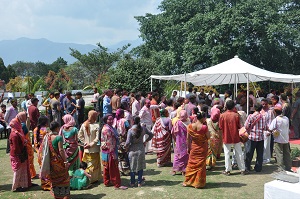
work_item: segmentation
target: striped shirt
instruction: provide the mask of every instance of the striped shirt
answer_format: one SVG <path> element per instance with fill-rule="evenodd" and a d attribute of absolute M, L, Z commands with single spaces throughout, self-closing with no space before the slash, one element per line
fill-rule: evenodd
<path fill-rule="evenodd" d="M 244 125 L 247 131 L 250 132 L 249 135 L 249 139 L 253 141 L 260 141 L 264 140 L 264 131 L 268 130 L 267 129 L 267 126 L 266 117 L 262 116 L 262 114 L 256 112 L 248 116 L 246 121 Z M 256 123 L 253 125 L 254 121 Z M 257 118 L 258 120 L 257 122 Z"/>

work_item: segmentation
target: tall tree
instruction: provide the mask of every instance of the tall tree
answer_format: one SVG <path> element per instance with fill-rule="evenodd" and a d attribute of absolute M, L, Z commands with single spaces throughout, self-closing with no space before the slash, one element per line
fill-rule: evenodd
<path fill-rule="evenodd" d="M 124 52 L 130 45 L 126 45 L 114 52 L 110 52 L 108 48 L 106 48 L 99 43 L 96 45 L 99 47 L 86 54 L 81 54 L 78 50 L 70 48 L 71 52 L 70 54 L 79 61 L 82 65 L 82 66 L 86 68 L 94 78 L 101 78 L 102 75 L 106 73 L 109 69 L 111 67 L 114 65 L 121 59 Z"/>
<path fill-rule="evenodd" d="M 109 82 L 109 87 L 114 88 L 121 88 L 125 89 L 129 91 L 133 90 L 138 91 L 149 91 L 150 89 L 150 78 L 149 78 L 152 73 L 155 66 L 155 62 L 153 60 L 149 59 L 140 58 L 136 59 L 132 58 L 130 55 L 126 55 L 125 58 L 118 62 L 117 66 L 113 68 L 110 69 L 109 74 L 110 81 Z"/>
<path fill-rule="evenodd" d="M 259 67 L 278 72 L 291 73 L 291 72 L 300 74 L 300 68 L 298 67 L 300 63 L 300 17 L 300 2 L 291 0 L 249 0 L 245 1 L 237 0 L 163 0 L 159 8 L 162 12 L 156 15 L 148 14 L 136 17 L 140 25 L 141 37 L 146 43 L 134 50 L 137 56 L 152 58 L 157 61 L 158 69 L 157 74 L 175 74 L 202 69 L 229 59 L 237 55 L 246 61 Z"/>

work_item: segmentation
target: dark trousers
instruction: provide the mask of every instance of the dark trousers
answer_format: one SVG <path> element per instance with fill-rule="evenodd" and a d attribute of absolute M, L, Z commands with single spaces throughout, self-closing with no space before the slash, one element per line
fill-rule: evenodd
<path fill-rule="evenodd" d="M 271 134 L 270 143 L 270 151 L 271 157 L 273 157 L 274 145 L 274 138 L 273 134 Z"/>
<path fill-rule="evenodd" d="M 141 170 L 137 172 L 138 178 L 138 184 L 141 184 L 143 180 L 142 178 L 143 176 L 143 170 Z M 130 182 L 131 184 L 135 184 L 135 174 L 137 173 L 133 172 L 130 172 Z"/>
<path fill-rule="evenodd" d="M 254 169 L 256 172 L 260 172 L 262 170 L 263 156 L 264 144 L 264 140 L 260 141 L 255 141 L 249 140 L 246 145 L 246 150 L 245 148 L 246 154 L 246 159 L 245 164 L 246 170 L 250 171 L 252 159 L 253 158 L 254 150 L 256 150 L 256 155 L 257 155 Z"/>
<path fill-rule="evenodd" d="M 290 154 L 290 144 L 288 143 L 274 143 L 274 148 L 275 150 L 277 163 L 280 168 L 284 170 L 290 171 L 291 170 L 292 162 Z"/>
<path fill-rule="evenodd" d="M 7 144 L 6 153 L 10 153 L 10 143 L 9 139 L 10 137 L 11 129 L 9 129 L 11 128 L 7 129 Z"/>

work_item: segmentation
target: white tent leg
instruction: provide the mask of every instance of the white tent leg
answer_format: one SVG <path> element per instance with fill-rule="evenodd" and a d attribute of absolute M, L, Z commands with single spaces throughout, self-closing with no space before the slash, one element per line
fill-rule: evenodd
<path fill-rule="evenodd" d="M 182 82 L 181 80 L 180 91 L 180 98 L 182 96 L 182 92 L 183 88 Z"/>
<path fill-rule="evenodd" d="M 152 81 L 153 81 L 151 77 L 151 93 L 153 90 L 153 85 Z"/>
<path fill-rule="evenodd" d="M 247 99 L 246 97 L 247 103 L 247 117 L 249 114 L 249 72 L 247 75 Z"/>
<path fill-rule="evenodd" d="M 237 86 L 236 77 L 236 73 L 235 75 L 234 82 L 235 80 L 234 87 L 234 95 L 233 96 L 235 101 L 237 97 Z"/>
<path fill-rule="evenodd" d="M 185 88 L 184 96 L 185 98 L 186 94 L 186 72 L 184 78 L 185 83 L 185 87 L 184 90 Z"/>

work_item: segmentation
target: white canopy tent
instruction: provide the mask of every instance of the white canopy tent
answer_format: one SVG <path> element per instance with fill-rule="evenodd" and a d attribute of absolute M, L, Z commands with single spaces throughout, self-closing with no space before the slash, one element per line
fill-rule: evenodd
<path fill-rule="evenodd" d="M 247 83 L 247 96 L 249 96 L 249 81 L 253 82 L 268 81 L 291 83 L 300 82 L 300 75 L 282 74 L 268 71 L 254 66 L 238 58 L 238 56 L 236 56 L 229 60 L 208 68 L 201 70 L 185 74 L 174 75 L 164 76 L 159 76 L 151 75 L 151 91 L 152 89 L 152 79 L 169 80 L 176 80 L 181 81 L 190 82 L 196 86 L 211 85 L 236 84 L 241 83 Z"/>

